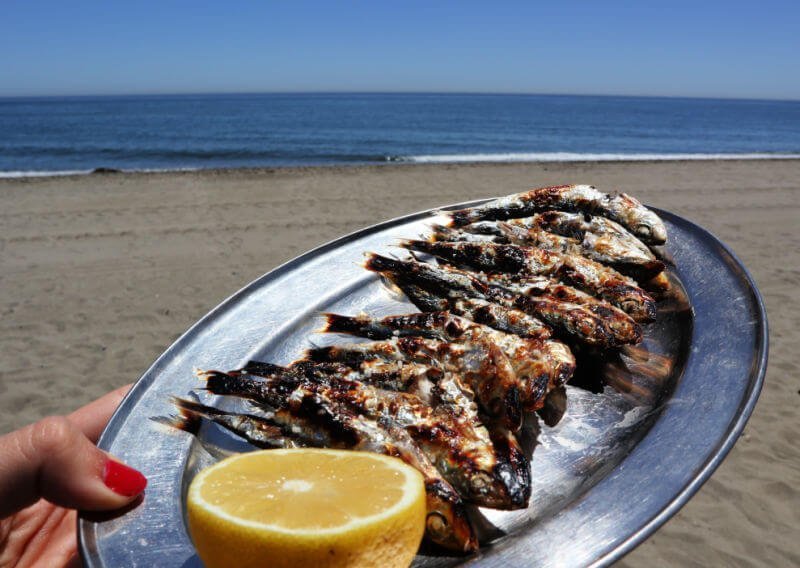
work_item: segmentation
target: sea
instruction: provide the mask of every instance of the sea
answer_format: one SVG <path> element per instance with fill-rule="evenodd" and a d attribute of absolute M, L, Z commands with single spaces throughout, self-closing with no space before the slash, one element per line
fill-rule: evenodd
<path fill-rule="evenodd" d="M 11 98 L 0 98 L 0 177 L 85 173 L 100 169 L 135 171 L 371 164 L 542 161 L 800 158 L 800 101 L 549 95 L 300 93 L 294 94 L 248 94 Z"/>

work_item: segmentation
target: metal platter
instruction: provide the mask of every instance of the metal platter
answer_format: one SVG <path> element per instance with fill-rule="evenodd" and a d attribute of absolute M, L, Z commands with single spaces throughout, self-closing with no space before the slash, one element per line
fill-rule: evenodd
<path fill-rule="evenodd" d="M 670 276 L 679 295 L 660 304 L 657 322 L 649 325 L 641 349 L 601 366 L 588 366 L 567 389 L 568 409 L 559 423 L 550 428 L 530 419 L 520 440 L 532 450 L 533 495 L 529 509 L 512 512 L 481 510 L 485 545 L 476 556 L 458 558 L 422 551 L 414 566 L 448 566 L 456 564 L 566 566 L 607 565 L 625 555 L 677 512 L 709 477 L 737 440 L 756 403 L 766 369 L 768 342 L 766 315 L 760 295 L 745 268 L 726 246 L 705 230 L 673 214 L 658 210 L 670 233 L 667 249 L 675 263 Z M 80 549 L 85 564 L 90 567 L 143 566 L 200 566 L 184 524 L 184 492 L 196 471 L 228 452 L 248 450 L 247 446 L 213 426 L 204 427 L 197 438 L 164 426 L 157 419 L 173 414 L 170 395 L 186 395 L 201 386 L 192 371 L 196 368 L 235 369 L 251 358 L 286 364 L 310 346 L 341 342 L 343 337 L 318 335 L 320 312 L 391 314 L 412 310 L 406 300 L 391 293 L 374 274 L 361 269 L 364 251 L 395 254 L 397 238 L 422 235 L 429 223 L 441 220 L 423 211 L 358 231 L 307 253 L 261 277 L 219 305 L 182 336 L 143 375 L 120 406 L 99 441 L 100 446 L 143 472 L 150 481 L 143 502 L 112 518 L 81 517 L 79 524 Z M 483 202 L 478 201 L 451 206 L 457 209 Z"/>

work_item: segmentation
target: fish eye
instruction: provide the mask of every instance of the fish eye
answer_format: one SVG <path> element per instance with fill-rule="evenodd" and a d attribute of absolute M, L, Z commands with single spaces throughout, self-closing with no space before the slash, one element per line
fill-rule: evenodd
<path fill-rule="evenodd" d="M 426 528 L 432 535 L 441 537 L 446 535 L 449 530 L 449 523 L 446 517 L 442 513 L 436 512 L 430 512 L 426 518 Z"/>
<path fill-rule="evenodd" d="M 652 228 L 645 224 L 640 224 L 635 227 L 636 233 L 644 237 L 650 237 L 652 234 Z"/>

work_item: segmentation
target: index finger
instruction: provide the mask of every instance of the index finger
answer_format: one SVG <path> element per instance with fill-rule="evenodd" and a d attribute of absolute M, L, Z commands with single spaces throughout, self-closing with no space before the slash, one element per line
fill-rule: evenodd
<path fill-rule="evenodd" d="M 80 429 L 87 438 L 96 443 L 112 415 L 133 384 L 131 383 L 110 392 L 98 399 L 80 408 L 67 416 L 68 419 Z"/>

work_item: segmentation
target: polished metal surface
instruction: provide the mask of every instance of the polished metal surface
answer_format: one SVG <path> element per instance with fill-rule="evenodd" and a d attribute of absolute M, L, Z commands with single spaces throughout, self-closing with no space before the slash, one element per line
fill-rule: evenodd
<path fill-rule="evenodd" d="M 420 554 L 415 566 L 445 566 L 466 563 L 494 566 L 576 566 L 609 564 L 632 549 L 675 513 L 709 477 L 737 440 L 758 398 L 767 362 L 767 324 L 763 304 L 754 283 L 735 256 L 707 231 L 673 214 L 659 211 L 669 230 L 668 250 L 676 262 L 671 275 L 683 286 L 684 299 L 661 303 L 657 322 L 647 327 L 645 343 L 637 358 L 624 357 L 610 368 L 588 367 L 568 390 L 568 409 L 560 423 L 551 428 L 529 421 L 522 438 L 532 448 L 533 496 L 529 509 L 512 512 L 483 510 L 486 544 L 476 556 L 465 558 Z M 114 519 L 79 519 L 80 550 L 87 566 L 200 566 L 183 522 L 184 491 L 196 471 L 228 452 L 249 449 L 214 426 L 203 427 L 197 439 L 153 420 L 173 414 L 170 395 L 186 395 L 201 386 L 192 369 L 233 369 L 252 358 L 287 364 L 309 346 L 341 342 L 343 337 L 314 334 L 320 326 L 319 312 L 389 314 L 409 311 L 411 305 L 385 288 L 375 275 L 360 268 L 365 250 L 393 254 L 397 238 L 421 235 L 434 218 L 427 211 L 380 224 L 342 238 L 290 261 L 228 298 L 175 342 L 138 381 L 113 417 L 100 441 L 100 446 L 144 472 L 150 482 L 141 504 Z M 217 400 L 198 390 L 200 398 L 229 406 L 240 403 Z"/>

